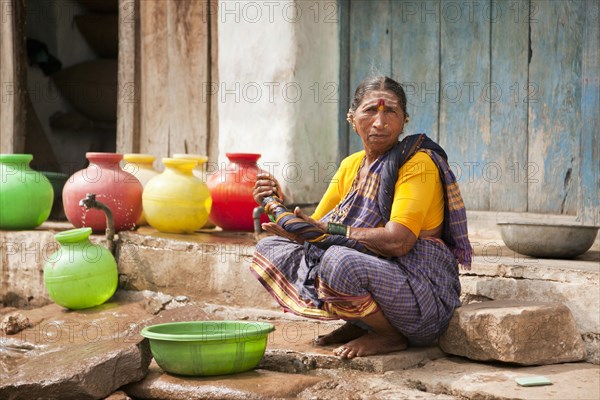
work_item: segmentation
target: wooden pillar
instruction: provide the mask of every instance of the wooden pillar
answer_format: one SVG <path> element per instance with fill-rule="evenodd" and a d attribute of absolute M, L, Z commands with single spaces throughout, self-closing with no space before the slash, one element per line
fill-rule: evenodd
<path fill-rule="evenodd" d="M 599 5 L 595 0 L 586 0 L 582 69 L 582 120 L 581 143 L 581 176 L 578 217 L 585 225 L 600 226 L 600 212 L 599 208 L 600 202 L 600 169 L 599 165 L 600 155 L 600 137 L 598 133 L 600 126 L 598 119 L 598 111 L 600 107 L 600 30 L 598 25 Z"/>
<path fill-rule="evenodd" d="M 0 4 L 0 153 L 19 153 L 24 151 L 26 128 L 26 108 L 25 41 L 25 11 L 24 0 L 2 0 Z"/>
<path fill-rule="evenodd" d="M 208 104 L 205 89 L 210 86 L 209 71 L 210 61 L 209 44 L 209 17 L 207 1 L 141 1 L 140 6 L 140 76 L 141 80 L 140 105 L 140 151 L 164 157 L 177 153 L 207 153 L 209 119 Z"/>
<path fill-rule="evenodd" d="M 215 160 L 218 155 L 217 91 L 213 90 L 218 80 L 217 71 L 217 0 L 193 1 L 119 0 L 119 87 L 117 133 L 117 151 L 150 153 L 160 158 L 177 153 L 198 153 L 208 155 Z"/>
<path fill-rule="evenodd" d="M 131 0 L 119 0 L 119 46 L 118 87 L 117 122 L 117 140 L 116 147 L 118 152 L 125 153 L 140 152 L 140 46 L 139 1 Z"/>
<path fill-rule="evenodd" d="M 218 132 L 219 128 L 218 121 L 218 102 L 219 96 L 218 91 L 209 89 L 217 87 L 219 82 L 218 67 L 218 0 L 210 0 L 209 7 L 209 42 L 210 52 L 209 75 L 210 84 L 208 93 L 207 93 L 209 120 L 207 144 L 207 155 L 212 162 L 216 162 L 219 154 L 218 139 Z"/>

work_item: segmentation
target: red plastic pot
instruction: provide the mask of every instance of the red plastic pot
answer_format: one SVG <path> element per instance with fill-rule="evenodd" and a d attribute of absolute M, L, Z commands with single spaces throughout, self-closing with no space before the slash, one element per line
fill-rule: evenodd
<path fill-rule="evenodd" d="M 252 195 L 257 173 L 262 170 L 256 165 L 261 154 L 245 153 L 225 153 L 229 160 L 227 167 L 212 174 L 207 181 L 213 201 L 209 220 L 224 230 L 233 231 L 253 231 L 253 209 L 258 206 Z M 268 215 L 262 214 L 260 222 L 269 222 Z"/>
<path fill-rule="evenodd" d="M 80 200 L 86 197 L 88 193 L 96 193 L 96 200 L 107 205 L 113 213 L 116 232 L 126 230 L 133 229 L 142 212 L 142 195 L 143 189 L 142 185 L 136 177 L 120 168 L 119 162 L 123 159 L 123 154 L 111 153 L 99 153 L 87 152 L 86 156 L 90 163 L 88 167 L 77 172 L 68 179 L 63 190 L 63 206 L 68 220 L 76 227 L 91 227 L 94 232 L 103 233 L 106 228 L 106 218 L 103 211 L 95 209 L 87 209 L 79 204 Z"/>

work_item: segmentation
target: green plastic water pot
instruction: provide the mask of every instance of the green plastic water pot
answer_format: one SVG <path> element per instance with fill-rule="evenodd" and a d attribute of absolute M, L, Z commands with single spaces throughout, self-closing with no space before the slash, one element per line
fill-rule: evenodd
<path fill-rule="evenodd" d="M 50 214 L 53 203 L 54 193 L 51 183 L 43 174 L 30 168 L 29 164 L 34 157 L 30 154 L 0 154 L 0 229 L 17 230 L 33 229 L 46 221 Z"/>
<path fill-rule="evenodd" d="M 70 309 L 83 309 L 93 307 L 102 304 L 112 297 L 117 288 L 118 282 L 117 264 L 112 254 L 103 246 L 91 243 L 88 239 L 93 230 L 89 227 L 70 230 L 58 233 L 54 237 L 60 243 L 61 247 L 47 259 L 44 269 L 44 283 L 50 297 L 55 303 Z"/>

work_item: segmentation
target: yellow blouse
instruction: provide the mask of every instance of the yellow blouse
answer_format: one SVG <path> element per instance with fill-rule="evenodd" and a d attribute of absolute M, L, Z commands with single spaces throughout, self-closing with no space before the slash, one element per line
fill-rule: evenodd
<path fill-rule="evenodd" d="M 390 220 L 403 225 L 409 229 L 418 237 L 421 230 L 431 230 L 442 224 L 444 215 L 444 202 L 443 187 L 437 166 L 426 152 L 419 151 L 400 168 L 398 179 L 395 186 L 395 191 Z M 332 179 L 327 190 L 312 216 L 315 219 L 320 219 L 335 207 L 347 195 L 358 172 L 359 167 L 365 155 L 365 151 L 360 151 L 349 156 L 343 160 L 338 170 Z"/>

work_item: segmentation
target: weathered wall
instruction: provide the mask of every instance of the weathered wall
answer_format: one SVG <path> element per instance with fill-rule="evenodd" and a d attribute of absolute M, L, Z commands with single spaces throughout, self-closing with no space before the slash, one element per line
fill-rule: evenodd
<path fill-rule="evenodd" d="M 348 44 L 342 49 L 348 53 L 350 91 L 374 68 L 404 83 L 412 122 L 406 127 L 407 133 L 424 132 L 438 140 L 449 156 L 450 165 L 457 177 L 467 208 L 471 210 L 530 212 L 549 214 L 579 215 L 585 224 L 598 224 L 598 160 L 599 58 L 598 1 L 559 1 L 503 0 L 478 2 L 390 0 L 367 1 L 351 0 L 338 2 L 350 15 L 348 21 Z M 363 147 L 357 137 L 348 130 L 349 153 Z"/>
<path fill-rule="evenodd" d="M 284 187 L 289 200 L 297 203 L 318 201 L 327 186 L 326 177 L 328 163 L 337 161 L 337 92 L 339 56 L 336 21 L 327 17 L 321 3 L 294 1 L 269 4 L 219 1 L 218 39 L 220 50 L 218 63 L 220 82 L 213 90 L 218 90 L 219 136 L 219 162 L 226 162 L 225 152 L 251 152 L 263 154 L 259 164 L 274 173 Z"/>

